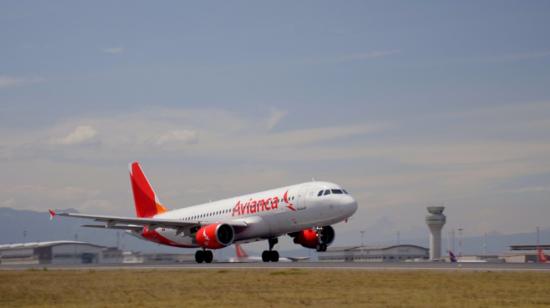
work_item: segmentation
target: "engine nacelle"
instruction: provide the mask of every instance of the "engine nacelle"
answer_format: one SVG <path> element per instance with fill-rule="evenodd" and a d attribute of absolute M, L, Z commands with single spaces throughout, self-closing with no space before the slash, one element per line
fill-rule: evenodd
<path fill-rule="evenodd" d="M 316 248 L 319 243 L 317 232 L 313 229 L 306 229 L 297 233 L 293 241 L 295 244 L 299 244 L 307 248 Z"/>
<path fill-rule="evenodd" d="M 232 244 L 234 240 L 234 231 L 233 227 L 227 224 L 213 224 L 201 227 L 197 232 L 195 236 L 196 242 L 202 247 L 212 249 L 216 249 L 225 247 Z"/>
<path fill-rule="evenodd" d="M 299 244 L 307 248 L 318 249 L 320 244 L 324 244 L 326 249 L 326 246 L 332 243 L 335 237 L 335 233 L 334 229 L 330 226 L 326 226 L 317 231 L 313 228 L 304 230 L 290 235 L 294 237 L 294 243 Z"/>
<path fill-rule="evenodd" d="M 335 232 L 333 228 L 334 227 L 328 226 L 323 226 L 320 233 L 321 237 L 321 242 L 327 245 L 327 246 L 331 244 L 334 241 L 335 237 Z"/>

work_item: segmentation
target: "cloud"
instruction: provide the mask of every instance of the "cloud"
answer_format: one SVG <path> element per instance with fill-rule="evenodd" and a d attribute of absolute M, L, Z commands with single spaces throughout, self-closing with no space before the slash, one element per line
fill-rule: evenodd
<path fill-rule="evenodd" d="M 126 163 L 136 159 L 142 161 L 162 199 L 173 208 L 189 205 L 311 179 L 329 180 L 346 186 L 358 200 L 362 209 L 354 221 L 373 220 L 403 212 L 394 221 L 403 230 L 422 223 L 424 207 L 431 203 L 445 202 L 458 224 L 466 225 L 467 214 L 480 208 L 498 212 L 501 206 L 509 206 L 511 215 L 517 215 L 522 209 L 513 207 L 515 203 L 526 207 L 539 206 L 548 192 L 548 183 L 537 179 L 528 183 L 516 179 L 543 172 L 550 172 L 550 142 L 545 132 L 550 126 L 545 121 L 550 113 L 550 103 L 505 105 L 462 112 L 434 113 L 395 122 L 343 123 L 328 126 L 288 128 L 279 126 L 285 115 L 284 111 L 273 109 L 269 115 L 241 113 L 220 109 L 168 109 L 154 108 L 129 113 L 111 114 L 107 116 L 75 118 L 41 130 L 0 132 L 0 167 L 3 171 L 0 182 L 7 190 L 18 180 L 20 185 L 32 184 L 50 189 L 32 189 L 2 192 L 5 201 L 13 197 L 18 207 L 26 208 L 69 207 L 92 209 L 101 205 L 106 213 L 131 211 L 131 207 L 116 205 L 128 203 L 128 195 L 119 193 L 128 189 Z M 101 147 L 73 146 L 59 146 L 59 144 L 84 144 L 101 141 Z M 521 223 L 504 226 L 500 230 L 520 230 Z M 549 208 L 533 218 L 535 223 L 542 223 L 537 217 L 550 214 Z M 74 189 L 84 187 L 91 192 L 87 194 Z M 35 171 L 36 161 L 40 163 L 40 174 Z M 500 222 L 494 221 L 491 226 L 500 227 Z M 57 140 L 53 144 L 39 140 Z M 93 195 L 94 188 L 102 193 Z M 267 130 L 277 126 L 277 131 Z"/>
<path fill-rule="evenodd" d="M 0 202 L 0 207 L 8 207 L 15 208 L 15 207 L 17 203 L 15 199 L 15 198 L 12 197 L 10 198 Z"/>
<path fill-rule="evenodd" d="M 69 145 L 88 144 L 94 141 L 97 135 L 97 131 L 93 127 L 86 125 L 82 125 L 77 127 L 70 133 L 66 136 L 62 138 L 55 140 L 54 144 L 55 143 L 63 145 Z"/>
<path fill-rule="evenodd" d="M 517 53 L 512 53 L 500 55 L 495 56 L 487 59 L 488 62 L 502 62 L 515 61 L 535 59 L 542 58 L 550 56 L 550 50 L 544 50 L 540 51 L 537 51 Z"/>
<path fill-rule="evenodd" d="M 173 143 L 183 144 L 187 145 L 197 143 L 198 139 L 197 132 L 192 130 L 175 130 L 166 133 L 157 138 L 155 144 L 160 146 Z"/>
<path fill-rule="evenodd" d="M 125 48 L 120 46 L 121 47 L 113 47 L 103 48 L 100 50 L 104 53 L 111 54 L 120 54 L 124 52 L 125 50 Z"/>
<path fill-rule="evenodd" d="M 392 55 L 397 54 L 401 51 L 397 50 L 381 50 L 379 51 L 372 51 L 368 52 L 351 54 L 342 56 L 335 59 L 336 62 L 343 62 L 361 60 L 366 60 L 386 57 Z"/>
<path fill-rule="evenodd" d="M 11 88 L 31 84 L 42 82 L 44 81 L 44 79 L 40 77 L 19 77 L 4 75 L 0 75 L 0 88 Z"/>
<path fill-rule="evenodd" d="M 376 123 L 292 129 L 274 132 L 266 129 L 279 123 L 287 112 L 275 110 L 268 118 L 258 121 L 258 116 L 238 114 L 225 110 L 150 109 L 137 112 L 107 116 L 81 118 L 59 123 L 52 128 L 16 134 L 18 136 L 0 134 L 0 157 L 11 160 L 22 160 L 34 158 L 49 159 L 68 159 L 86 162 L 129 160 L 133 157 L 149 158 L 176 159 L 185 156 L 189 159 L 210 157 L 216 159 L 222 152 L 224 160 L 277 161 L 297 161 L 334 160 L 342 156 L 327 156 L 325 151 L 318 151 L 317 147 L 325 147 L 331 143 L 343 143 L 385 130 L 387 126 Z M 97 130 L 98 127 L 110 133 L 100 135 Z M 77 146 L 74 145 L 98 145 L 102 147 Z M 156 147 L 159 151 L 150 151 Z"/>
<path fill-rule="evenodd" d="M 66 201 L 71 202 L 76 200 L 93 198 L 100 194 L 100 191 L 96 189 L 89 189 L 81 187 L 69 186 L 53 187 L 55 186 L 46 186 L 43 184 L 29 184 L 25 185 L 19 185 L 7 188 L 1 190 L 3 194 L 20 195 L 18 196 L 38 194 L 48 199 L 60 202 Z"/>
<path fill-rule="evenodd" d="M 266 126 L 268 130 L 272 130 L 287 114 L 289 112 L 282 110 L 280 110 L 272 109 L 269 117 L 266 123 Z"/>
<path fill-rule="evenodd" d="M 255 138 L 241 141 L 238 144 L 242 146 L 248 145 L 248 146 L 257 148 L 259 144 L 263 148 L 293 148 L 297 146 L 304 146 L 320 144 L 323 145 L 323 142 L 328 141 L 348 138 L 349 137 L 365 135 L 379 131 L 383 128 L 383 125 L 374 125 L 361 124 L 357 125 L 347 125 L 312 128 L 290 130 L 272 134 L 259 136 L 257 140 Z"/>
<path fill-rule="evenodd" d="M 309 62 L 316 64 L 325 63 L 341 63 L 357 61 L 362 61 L 375 59 L 382 58 L 400 53 L 400 50 L 394 49 L 392 50 L 379 50 L 360 53 L 344 54 L 346 55 L 335 56 L 331 58 L 327 58 L 313 59 Z"/>

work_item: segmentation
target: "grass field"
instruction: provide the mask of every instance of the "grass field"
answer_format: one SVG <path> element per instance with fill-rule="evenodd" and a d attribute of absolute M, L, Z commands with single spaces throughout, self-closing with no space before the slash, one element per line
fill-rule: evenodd
<path fill-rule="evenodd" d="M 468 307 L 509 306 L 517 307 L 550 306 L 550 274 L 526 272 L 397 271 L 310 270 L 295 269 L 275 270 L 240 270 L 103 270 L 99 271 L 55 270 L 0 271 L 0 307 L 43 306 L 141 307 L 148 306 L 152 307 L 227 306 L 345 306 Z"/>

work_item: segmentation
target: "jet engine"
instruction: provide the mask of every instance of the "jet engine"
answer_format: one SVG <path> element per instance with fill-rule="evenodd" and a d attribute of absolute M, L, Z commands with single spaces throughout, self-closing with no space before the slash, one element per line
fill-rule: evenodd
<path fill-rule="evenodd" d="M 294 243 L 302 245 L 303 247 L 315 249 L 318 251 L 325 251 L 327 246 L 332 243 L 335 237 L 335 233 L 334 229 L 330 226 L 324 226 L 326 227 L 314 228 L 306 229 L 299 232 L 288 234 L 292 237 L 294 237 Z"/>
<path fill-rule="evenodd" d="M 232 244 L 234 240 L 234 231 L 233 227 L 227 224 L 212 224 L 205 226 L 201 227 L 197 232 L 195 236 L 196 242 L 202 247 L 212 249 L 216 249 L 225 247 Z"/>

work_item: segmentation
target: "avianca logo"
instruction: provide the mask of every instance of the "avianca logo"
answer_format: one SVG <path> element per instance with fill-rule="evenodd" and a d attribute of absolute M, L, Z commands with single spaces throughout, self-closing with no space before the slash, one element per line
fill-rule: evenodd
<path fill-rule="evenodd" d="M 286 191 L 282 199 L 276 196 L 271 198 L 254 200 L 255 199 L 251 199 L 245 203 L 239 200 L 234 207 L 232 212 L 232 216 L 237 216 L 249 214 L 254 214 L 260 212 L 269 211 L 278 209 L 279 205 L 281 201 L 285 203 L 287 208 L 293 211 L 296 211 L 292 203 L 289 202 L 288 197 L 288 191 Z"/>
<path fill-rule="evenodd" d="M 205 240 L 205 244 L 207 247 L 210 240 L 206 232 L 206 228 L 203 229 L 203 235 Z"/>
<path fill-rule="evenodd" d="M 288 208 L 293 211 L 297 211 L 296 210 L 293 205 L 293 204 L 289 202 L 288 197 L 288 191 L 286 191 L 283 197 L 284 201 L 287 205 L 287 209 Z"/>

